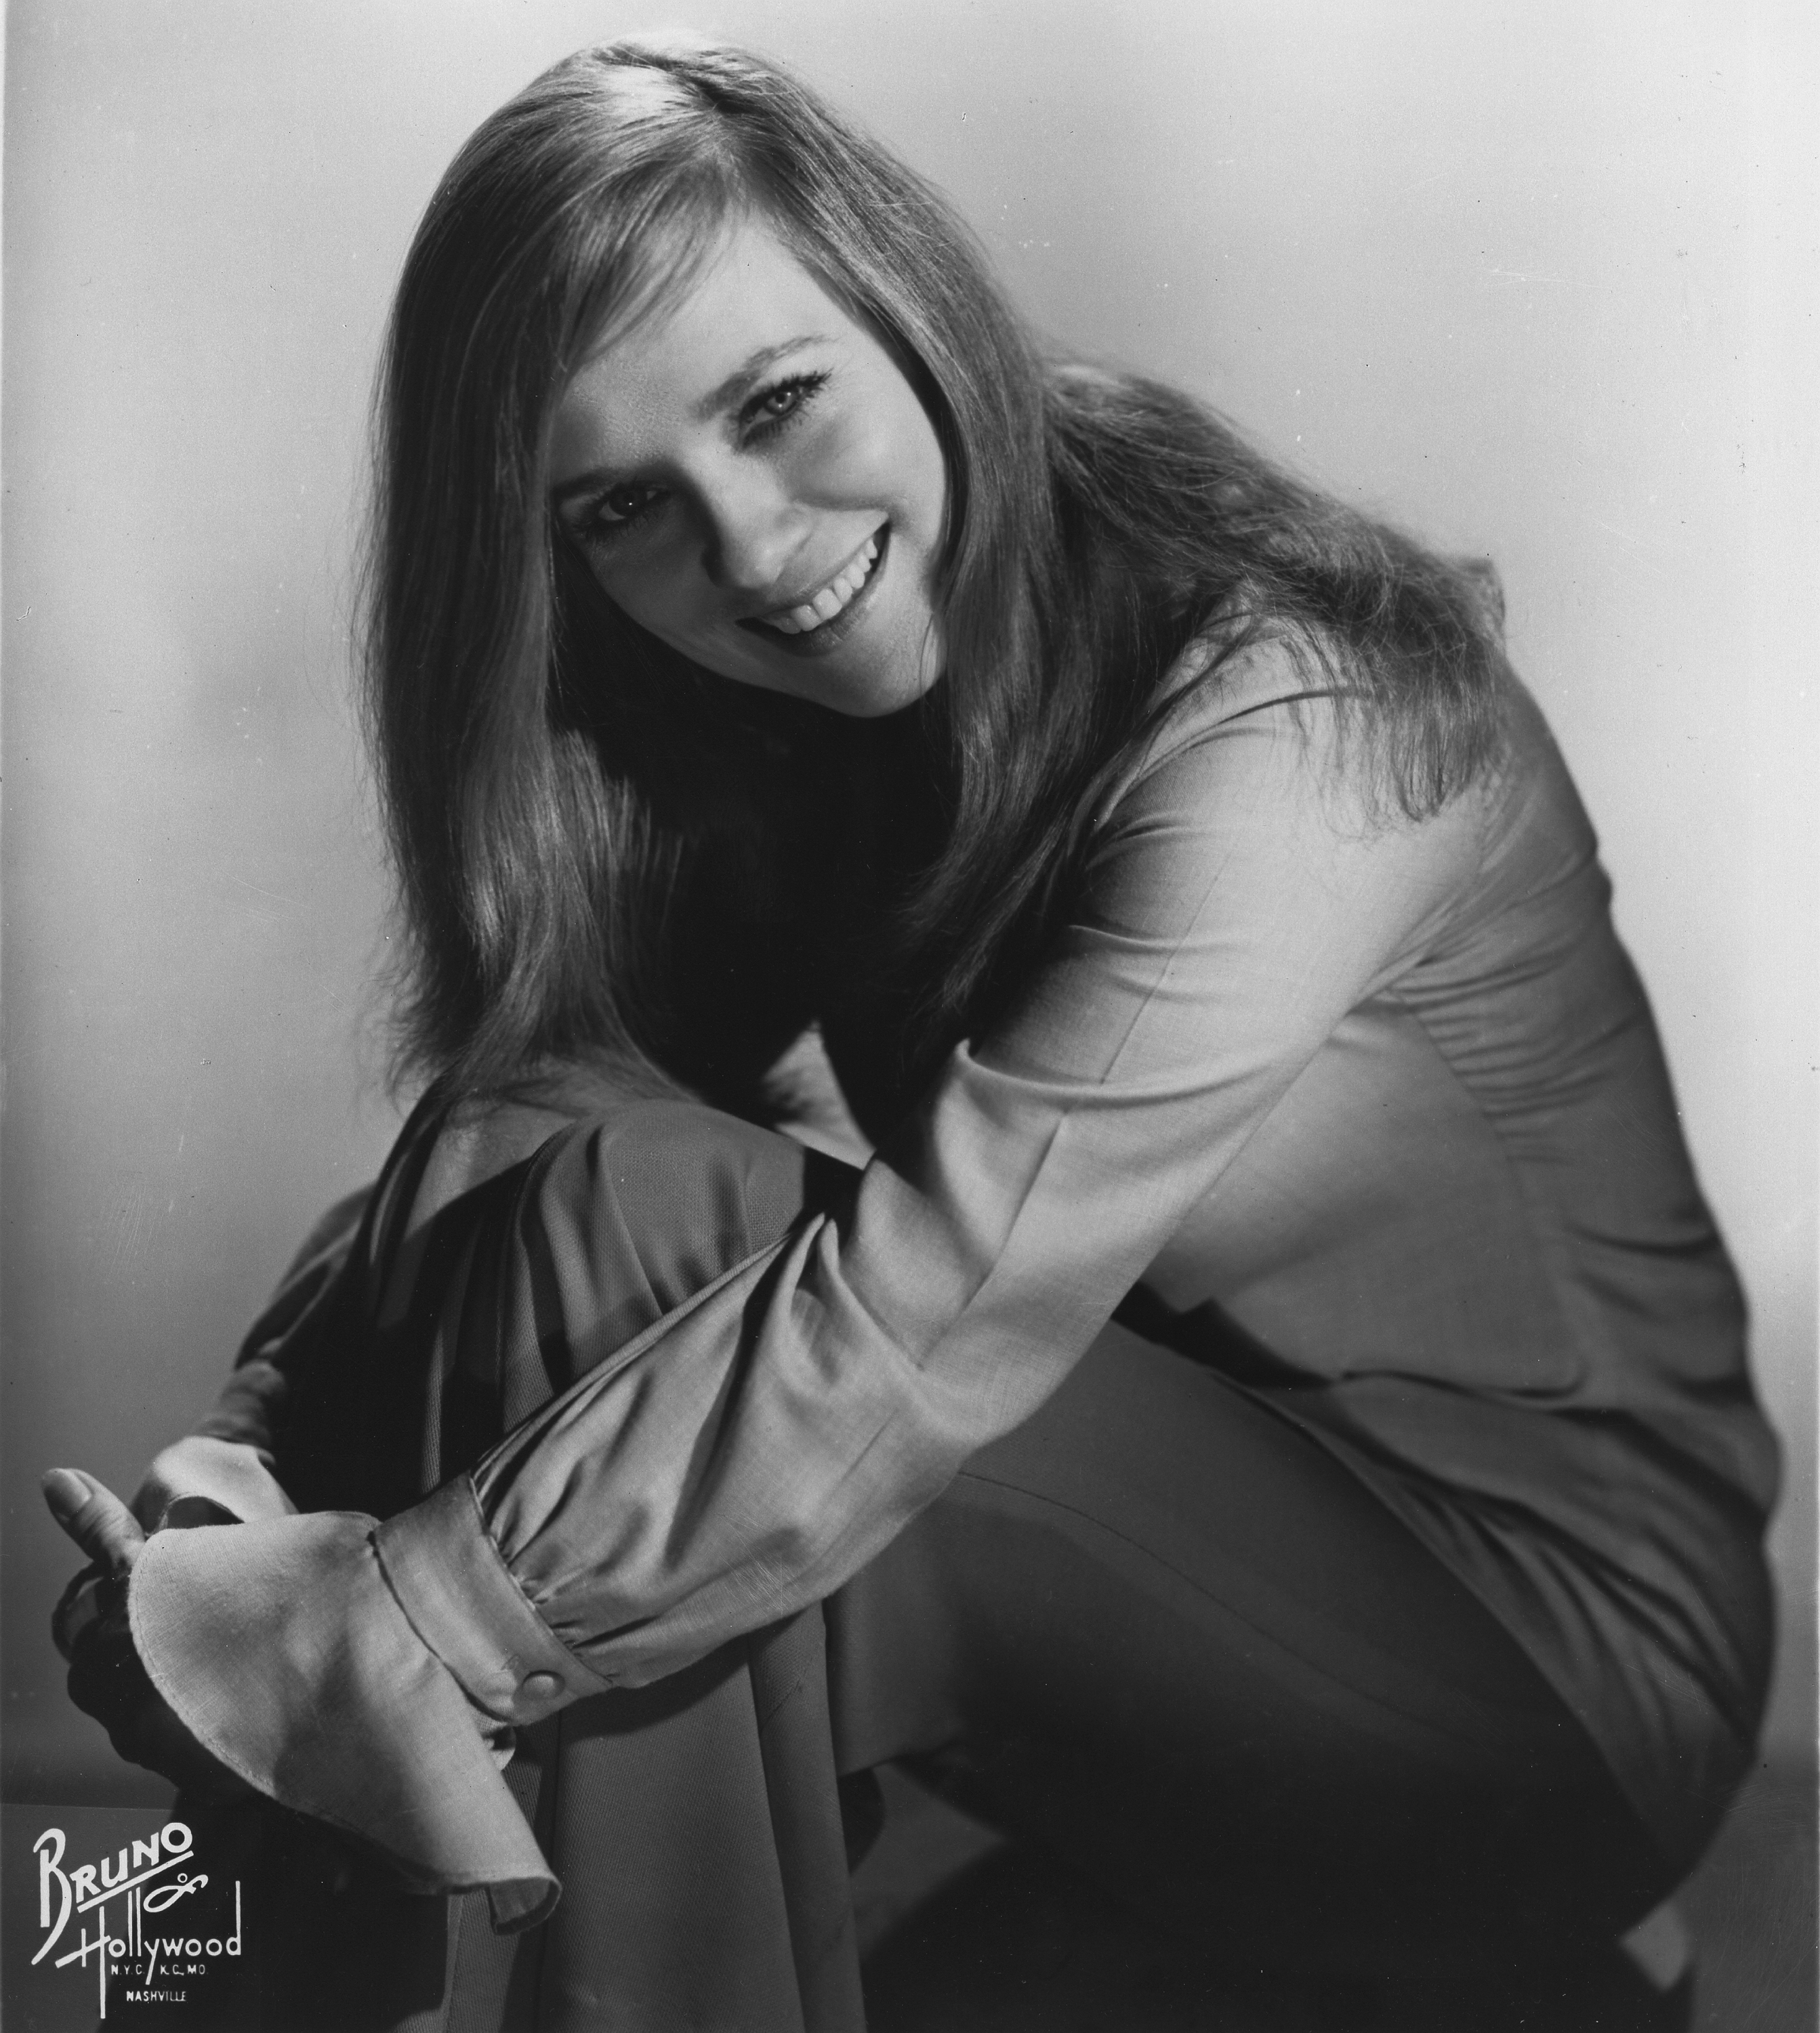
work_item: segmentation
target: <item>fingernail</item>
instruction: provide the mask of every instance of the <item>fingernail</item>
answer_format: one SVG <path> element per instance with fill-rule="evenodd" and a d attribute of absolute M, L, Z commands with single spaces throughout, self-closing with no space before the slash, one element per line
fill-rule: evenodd
<path fill-rule="evenodd" d="M 64 1468 L 53 1468 L 42 1477 L 41 1488 L 50 1510 L 60 1522 L 68 1522 L 89 1501 L 90 1490 L 78 1473 Z"/>

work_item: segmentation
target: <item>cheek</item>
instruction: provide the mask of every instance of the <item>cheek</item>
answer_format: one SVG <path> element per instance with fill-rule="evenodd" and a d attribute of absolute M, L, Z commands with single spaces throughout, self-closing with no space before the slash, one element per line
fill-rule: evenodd
<path fill-rule="evenodd" d="M 946 461 L 931 424 L 919 409 L 919 440 L 921 453 L 919 480 L 919 499 L 927 523 L 927 542 L 932 552 L 940 546 L 947 528 L 949 489 Z"/>
<path fill-rule="evenodd" d="M 927 541 L 940 523 L 946 489 L 943 462 L 931 425 L 907 388 L 899 398 L 874 400 L 838 427 L 806 437 L 794 462 L 793 482 L 799 494 L 833 507 L 885 508 L 906 533 Z"/>
<path fill-rule="evenodd" d="M 687 575 L 674 560 L 648 555 L 636 563 L 592 560 L 590 568 L 597 585 L 622 612 L 640 626 L 664 638 L 673 638 L 687 632 L 700 603 L 689 594 Z"/>
<path fill-rule="evenodd" d="M 880 504 L 888 498 L 893 469 L 889 429 L 871 411 L 837 417 L 801 429 L 785 451 L 783 469 L 787 491 L 797 502 L 818 508 L 842 511 Z"/>
<path fill-rule="evenodd" d="M 946 521 L 948 487 L 946 462 L 933 425 L 912 393 L 905 388 L 902 404 L 891 421 L 892 458 L 897 474 L 897 489 L 904 515 L 923 544 L 932 549 L 938 543 Z"/>

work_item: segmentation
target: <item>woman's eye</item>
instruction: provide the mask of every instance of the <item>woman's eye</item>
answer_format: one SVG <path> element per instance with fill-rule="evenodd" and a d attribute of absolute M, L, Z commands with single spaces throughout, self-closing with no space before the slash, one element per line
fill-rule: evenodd
<path fill-rule="evenodd" d="M 803 410 L 825 385 L 829 376 L 825 372 L 792 376 L 755 395 L 744 412 L 747 428 L 755 426 L 760 435 L 777 425 L 792 420 Z"/>
<path fill-rule="evenodd" d="M 612 489 L 596 504 L 596 519 L 611 523 L 631 521 L 645 511 L 656 497 L 657 490 L 648 486 L 628 486 Z"/>
<path fill-rule="evenodd" d="M 661 490 L 650 486 L 630 485 L 613 489 L 594 500 L 585 513 L 571 526 L 576 536 L 583 541 L 602 540 L 620 534 L 646 516 L 661 498 Z"/>

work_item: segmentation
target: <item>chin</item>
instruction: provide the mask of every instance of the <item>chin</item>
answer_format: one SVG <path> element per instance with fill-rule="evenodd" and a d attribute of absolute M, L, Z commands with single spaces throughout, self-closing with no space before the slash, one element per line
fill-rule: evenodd
<path fill-rule="evenodd" d="M 905 675 L 897 683 L 859 680 L 847 685 L 829 683 L 806 688 L 803 695 L 844 716 L 860 720 L 887 717 L 912 706 L 932 690 L 941 677 L 938 672 L 926 677 L 919 673 Z"/>
<path fill-rule="evenodd" d="M 796 671 L 755 668 L 749 663 L 703 664 L 737 682 L 801 700 L 852 719 L 884 718 L 904 709 L 931 691 L 942 678 L 942 667 L 933 656 L 923 665 L 904 661 L 882 672 L 876 670 L 844 671 L 836 667 L 810 665 Z"/>
<path fill-rule="evenodd" d="M 940 682 L 945 667 L 941 646 L 932 637 L 925 639 L 920 654 L 893 657 L 885 669 L 842 674 L 831 669 L 823 674 L 807 674 L 804 695 L 847 717 L 862 719 L 883 718 L 903 710 L 927 695 Z"/>

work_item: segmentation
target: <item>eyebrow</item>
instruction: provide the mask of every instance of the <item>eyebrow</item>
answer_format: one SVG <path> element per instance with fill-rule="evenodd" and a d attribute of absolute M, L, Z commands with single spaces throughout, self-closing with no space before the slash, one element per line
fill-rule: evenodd
<path fill-rule="evenodd" d="M 693 415 L 699 421 L 706 422 L 744 402 L 766 371 L 779 361 L 807 346 L 826 342 L 826 335 L 810 331 L 755 350 L 730 375 L 694 406 Z M 550 492 L 552 504 L 562 505 L 613 477 L 609 468 L 601 467 L 576 475 L 554 487 Z"/>
<path fill-rule="evenodd" d="M 824 342 L 823 334 L 807 333 L 755 351 L 728 377 L 695 406 L 695 415 L 704 422 L 743 402 L 768 369 L 782 358 L 804 347 Z"/>

